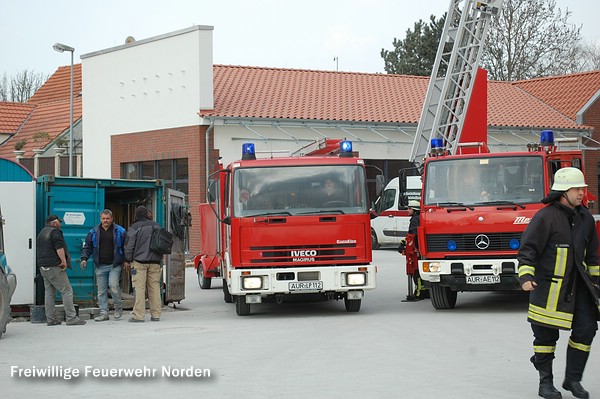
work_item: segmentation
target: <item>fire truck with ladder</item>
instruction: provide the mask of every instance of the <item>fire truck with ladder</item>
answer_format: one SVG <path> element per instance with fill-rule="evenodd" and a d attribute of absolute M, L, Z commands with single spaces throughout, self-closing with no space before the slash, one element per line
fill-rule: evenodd
<path fill-rule="evenodd" d="M 376 288 L 376 267 L 371 264 L 370 218 L 364 161 L 353 152 L 351 142 L 343 140 L 321 140 L 288 157 L 271 157 L 264 159 L 257 157 L 254 144 L 248 142 L 242 146 L 242 158 L 210 174 L 207 190 L 207 202 L 200 205 L 201 243 L 202 252 L 194 258 L 200 288 L 210 289 L 212 278 L 222 278 L 225 303 L 235 302 L 237 316 L 250 315 L 251 307 L 264 301 L 282 302 L 288 299 L 304 296 L 333 300 L 343 299 L 347 312 L 359 312 L 365 291 Z"/>
<path fill-rule="evenodd" d="M 410 294 L 412 290 L 412 277 L 417 271 L 429 288 L 432 305 L 437 309 L 451 309 L 455 307 L 458 292 L 471 291 L 519 290 L 517 254 L 523 231 L 536 212 L 544 206 L 540 201 L 550 190 L 554 173 L 560 168 L 570 166 L 583 169 L 583 156 L 580 150 L 560 150 L 560 140 L 555 140 L 552 131 L 541 131 L 540 143 L 530 144 L 520 152 L 490 153 L 487 144 L 487 82 L 486 72 L 478 67 L 486 34 L 491 18 L 498 14 L 502 5 L 501 1 L 480 2 L 453 0 L 447 16 L 413 146 L 410 160 L 419 164 L 423 185 L 421 199 L 420 226 L 416 237 L 407 236 L 407 270 Z M 419 243 L 418 249 L 413 245 L 415 237 Z"/>

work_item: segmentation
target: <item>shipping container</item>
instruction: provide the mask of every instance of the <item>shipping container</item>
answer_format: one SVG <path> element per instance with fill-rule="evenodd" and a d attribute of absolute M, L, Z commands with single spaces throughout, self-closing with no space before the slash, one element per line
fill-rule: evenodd
<path fill-rule="evenodd" d="M 71 257 L 71 263 L 67 272 L 74 291 L 74 301 L 85 306 L 93 305 L 97 297 L 93 260 L 89 261 L 88 266 L 82 271 L 80 267 L 81 250 L 87 234 L 93 226 L 99 223 L 100 213 L 105 208 L 112 210 L 114 222 L 127 229 L 132 222 L 135 208 L 141 205 L 146 206 L 152 213 L 154 220 L 174 233 L 173 253 L 166 256 L 163 269 L 163 303 L 178 302 L 184 299 L 185 277 L 185 256 L 188 215 L 184 194 L 166 187 L 162 180 L 131 180 L 44 176 L 36 178 L 19 170 L 20 165 L 5 159 L 0 159 L 0 201 L 6 221 L 6 245 L 11 251 L 11 266 L 19 278 L 19 285 L 12 299 L 12 305 L 43 304 L 44 298 L 43 280 L 36 269 L 35 252 L 35 240 L 38 233 L 44 226 L 48 215 L 55 214 L 64 220 L 62 229 Z M 121 285 L 124 293 L 131 293 L 131 283 L 127 273 L 123 273 Z"/>

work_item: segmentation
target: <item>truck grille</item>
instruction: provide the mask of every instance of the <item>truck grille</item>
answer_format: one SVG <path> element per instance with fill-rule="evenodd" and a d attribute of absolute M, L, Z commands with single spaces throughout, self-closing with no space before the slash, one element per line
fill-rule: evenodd
<path fill-rule="evenodd" d="M 261 263 L 265 264 L 272 263 L 303 262 L 304 260 L 314 262 L 350 261 L 358 259 L 355 252 L 356 244 L 335 244 L 331 245 L 322 245 L 282 246 L 258 246 L 249 248 L 253 254 L 253 258 L 250 263 Z"/>
<path fill-rule="evenodd" d="M 466 234 L 453 234 L 427 235 L 427 249 L 431 252 L 448 252 L 448 242 L 452 240 L 457 243 L 455 252 L 461 252 L 470 251 L 474 252 L 491 251 L 514 251 L 510 246 L 510 240 L 515 239 L 521 241 L 522 232 L 511 232 L 509 233 L 488 233 Z M 476 244 L 476 239 L 481 235 L 486 236 L 489 241 L 487 248 L 478 248 Z"/>

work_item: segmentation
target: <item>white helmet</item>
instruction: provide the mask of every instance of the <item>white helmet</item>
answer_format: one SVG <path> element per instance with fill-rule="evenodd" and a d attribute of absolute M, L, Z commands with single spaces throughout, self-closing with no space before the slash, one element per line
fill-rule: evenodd
<path fill-rule="evenodd" d="M 573 167 L 566 167 L 560 169 L 555 173 L 554 178 L 554 182 L 551 189 L 555 191 L 567 191 L 572 188 L 576 188 L 587 187 L 584 176 L 581 170 Z"/>
<path fill-rule="evenodd" d="M 420 205 L 419 201 L 415 200 L 409 200 L 408 205 L 408 207 L 418 211 L 419 209 L 420 211 Z"/>

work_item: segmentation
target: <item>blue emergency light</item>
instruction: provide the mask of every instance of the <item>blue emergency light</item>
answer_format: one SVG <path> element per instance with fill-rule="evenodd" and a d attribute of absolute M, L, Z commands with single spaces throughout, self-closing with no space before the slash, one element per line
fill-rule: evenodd
<path fill-rule="evenodd" d="M 540 144 L 543 146 L 554 146 L 554 135 L 552 130 L 542 130 L 541 133 Z"/>
<path fill-rule="evenodd" d="M 342 157 L 352 157 L 353 155 L 352 142 L 347 140 L 341 140 L 339 144 L 340 146 L 340 152 L 339 156 Z"/>
<path fill-rule="evenodd" d="M 255 151 L 255 147 L 254 143 L 246 143 L 242 144 L 242 160 L 255 160 L 256 158 Z"/>
<path fill-rule="evenodd" d="M 343 140 L 341 141 L 340 142 L 340 152 L 345 153 L 352 152 L 352 143 L 351 141 Z"/>
<path fill-rule="evenodd" d="M 448 250 L 453 251 L 455 251 L 457 248 L 457 242 L 454 240 L 450 240 L 447 242 L 447 246 Z"/>
<path fill-rule="evenodd" d="M 432 139 L 431 140 L 431 147 L 432 149 L 437 148 L 442 148 L 444 147 L 443 140 L 442 138 L 434 138 Z"/>
<path fill-rule="evenodd" d="M 519 240 L 514 238 L 509 241 L 509 245 L 511 249 L 516 250 L 519 248 L 520 244 Z"/>

